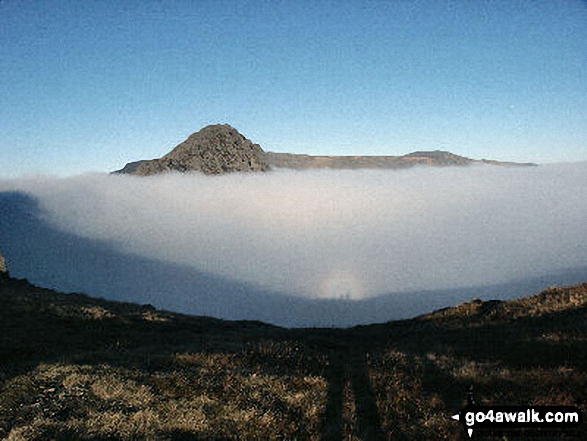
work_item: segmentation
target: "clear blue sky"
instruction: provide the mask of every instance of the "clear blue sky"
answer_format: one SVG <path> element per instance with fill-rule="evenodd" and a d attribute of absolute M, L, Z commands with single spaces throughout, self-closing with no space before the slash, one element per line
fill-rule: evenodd
<path fill-rule="evenodd" d="M 587 2 L 578 0 L 550 1 L 344 1 L 56 1 L 0 0 L 0 176 L 39 173 L 73 174 L 89 170 L 109 171 L 122 167 L 127 161 L 158 157 L 208 123 L 229 123 L 267 150 L 319 154 L 403 154 L 416 150 L 441 148 L 476 158 L 546 162 L 587 160 Z"/>

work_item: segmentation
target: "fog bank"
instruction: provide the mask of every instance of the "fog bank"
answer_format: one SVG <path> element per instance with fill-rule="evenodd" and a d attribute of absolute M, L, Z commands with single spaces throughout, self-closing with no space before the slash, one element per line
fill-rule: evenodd
<path fill-rule="evenodd" d="M 0 181 L 0 192 L 20 192 L 38 202 L 36 217 L 58 231 L 103 244 L 120 253 L 194 270 L 275 293 L 311 299 L 333 299 L 364 300 L 385 294 L 501 284 L 586 266 L 587 258 L 587 163 L 518 168 L 486 166 L 379 171 L 369 170 L 278 171 L 264 174 L 237 174 L 214 176 L 172 174 L 146 178 L 129 176 L 93 174 L 69 178 L 39 177 Z M 156 302 L 165 307 L 164 297 Z"/>

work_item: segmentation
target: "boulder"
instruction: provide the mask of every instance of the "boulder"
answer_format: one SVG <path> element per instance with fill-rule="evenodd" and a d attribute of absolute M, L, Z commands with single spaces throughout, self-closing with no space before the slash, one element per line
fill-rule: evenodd
<path fill-rule="evenodd" d="M 0 276 L 7 276 L 9 275 L 7 265 L 5 260 L 2 254 L 0 252 Z"/>

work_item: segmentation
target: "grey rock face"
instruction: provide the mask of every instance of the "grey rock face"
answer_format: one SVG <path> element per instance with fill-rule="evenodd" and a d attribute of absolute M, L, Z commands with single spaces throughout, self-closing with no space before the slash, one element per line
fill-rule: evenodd
<path fill-rule="evenodd" d="M 5 259 L 4 258 L 2 254 L 0 252 L 0 276 L 7 276 L 9 275 L 8 270 Z"/>
<path fill-rule="evenodd" d="M 127 164 L 119 173 L 140 175 L 144 176 L 173 171 L 185 172 L 196 171 L 208 174 L 221 174 L 229 172 L 266 171 L 270 168 L 266 154 L 260 146 L 251 142 L 230 125 L 211 125 L 189 136 L 187 140 L 180 144 L 162 158 L 152 160 L 140 161 Z"/>

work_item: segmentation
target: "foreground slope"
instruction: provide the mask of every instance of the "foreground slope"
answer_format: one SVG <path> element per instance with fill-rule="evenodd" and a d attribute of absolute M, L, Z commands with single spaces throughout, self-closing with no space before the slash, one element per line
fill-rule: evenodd
<path fill-rule="evenodd" d="M 150 306 L 103 301 L 78 294 L 60 294 L 0 274 L 0 439 L 214 439 L 468 439 L 461 427 L 449 417 L 463 406 L 468 388 L 473 385 L 477 402 L 485 404 L 571 404 L 587 410 L 587 284 L 566 288 L 553 288 L 533 297 L 507 302 L 477 300 L 409 320 L 347 329 L 285 329 L 254 322 L 233 322 L 161 312 Z"/>

